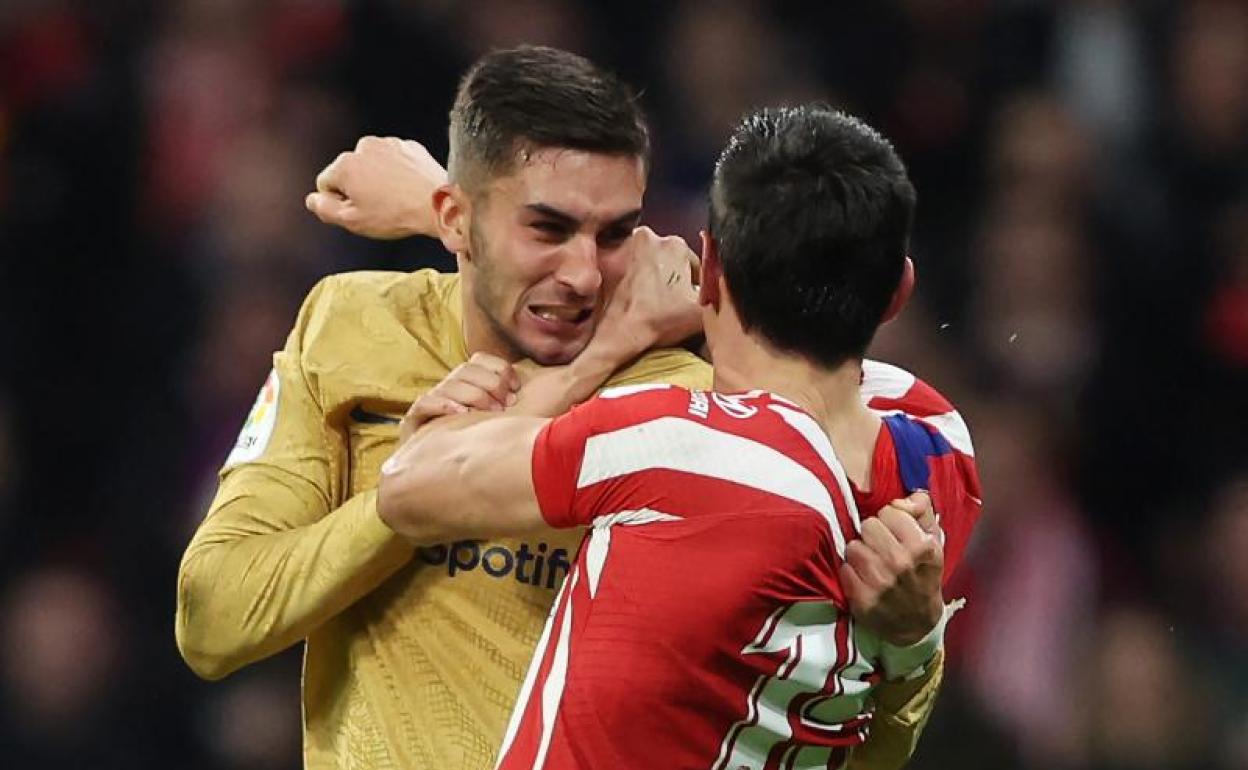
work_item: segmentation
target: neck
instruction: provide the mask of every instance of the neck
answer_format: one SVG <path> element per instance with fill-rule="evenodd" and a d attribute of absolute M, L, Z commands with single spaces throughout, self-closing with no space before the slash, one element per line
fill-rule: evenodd
<path fill-rule="evenodd" d="M 491 321 L 483 316 L 470 300 L 465 305 L 462 325 L 465 353 L 469 356 L 475 353 L 486 353 L 513 363 L 524 357 L 503 340 L 500 335 L 493 332 Z"/>
<path fill-rule="evenodd" d="M 513 363 L 525 358 L 495 327 L 495 323 L 482 308 L 475 297 L 470 268 L 460 260 L 460 329 L 462 337 L 465 357 L 469 357 L 475 353 L 487 353 Z"/>
<path fill-rule="evenodd" d="M 739 343 L 728 350 L 716 349 L 714 359 L 714 388 L 726 392 L 759 389 L 767 390 L 794 402 L 808 413 L 824 428 L 851 480 L 861 489 L 869 488 L 871 460 L 882 420 L 863 404 L 860 394 L 862 367 L 860 359 L 851 359 L 832 369 L 820 366 L 800 356 L 781 352 L 747 334 L 737 339 Z"/>

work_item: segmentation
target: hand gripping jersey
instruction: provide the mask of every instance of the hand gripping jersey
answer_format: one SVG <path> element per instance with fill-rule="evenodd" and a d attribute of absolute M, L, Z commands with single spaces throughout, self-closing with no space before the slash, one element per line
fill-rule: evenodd
<path fill-rule="evenodd" d="M 538 647 L 501 752 L 501 770 L 681 767 L 721 770 L 845 767 L 850 748 L 866 740 L 871 718 L 869 697 L 879 678 L 880 641 L 852 620 L 837 575 L 847 542 L 859 536 L 862 522 L 852 488 L 821 426 L 795 404 L 761 390 L 737 396 L 658 386 L 613 389 L 545 427 L 534 446 L 533 477 L 542 513 L 552 527 L 591 527 Z M 884 420 L 906 489 L 940 487 L 934 494 L 947 501 L 976 485 L 973 462 L 933 428 L 899 411 Z M 979 513 L 977 503 L 950 512 L 952 553 Z M 895 405 L 923 410 L 919 395 L 940 397 L 910 377 Z M 878 386 L 891 393 L 908 377 L 900 369 L 875 367 Z M 953 475 L 941 476 L 946 462 L 954 464 Z"/>
<path fill-rule="evenodd" d="M 311 292 L 222 472 L 217 495 L 182 559 L 176 628 L 182 653 L 199 673 L 214 679 L 306 639 L 303 679 L 304 753 L 306 768 L 484 770 L 492 766 L 534 647 L 579 540 L 578 532 L 553 532 L 537 538 L 454 543 L 414 550 L 387 528 L 376 515 L 375 490 L 380 466 L 396 447 L 398 419 L 412 402 L 465 360 L 459 276 L 420 270 L 412 274 L 369 272 L 330 276 Z M 888 768 L 909 754 L 940 683 L 938 667 L 926 679 L 894 688 L 886 703 L 895 732 L 864 745 L 887 759 L 866 759 L 862 767 Z M 694 387 L 710 386 L 710 368 L 689 353 L 669 350 L 650 353 L 614 377 L 611 384 L 667 382 Z"/>

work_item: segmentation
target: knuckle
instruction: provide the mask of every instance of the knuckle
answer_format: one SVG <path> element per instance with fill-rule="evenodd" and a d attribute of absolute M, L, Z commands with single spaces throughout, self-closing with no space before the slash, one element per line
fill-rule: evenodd
<path fill-rule="evenodd" d="M 903 552 L 893 558 L 892 563 L 895 575 L 899 576 L 913 571 L 917 563 L 914 557 L 907 552 Z"/>

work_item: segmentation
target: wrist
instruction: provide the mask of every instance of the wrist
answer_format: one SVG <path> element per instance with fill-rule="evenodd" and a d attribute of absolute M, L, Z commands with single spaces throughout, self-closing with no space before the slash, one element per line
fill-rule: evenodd
<path fill-rule="evenodd" d="M 959 599 L 947 604 L 943 604 L 940 615 L 935 625 L 924 636 L 909 644 L 898 644 L 882 641 L 880 649 L 880 660 L 886 680 L 908 679 L 922 675 L 932 660 L 943 647 L 945 629 L 952 616 L 965 605 L 965 599 Z"/>
<path fill-rule="evenodd" d="M 615 343 L 604 343 L 596 344 L 592 340 L 590 345 L 566 367 L 567 383 L 577 397 L 575 403 L 588 399 L 610 379 L 612 374 L 637 355 Z"/>
<path fill-rule="evenodd" d="M 607 361 L 591 356 L 587 359 L 585 352 L 570 364 L 544 369 L 521 388 L 517 402 L 510 412 L 540 417 L 555 417 L 565 413 L 578 404 L 588 399 L 609 377 L 614 370 Z"/>
<path fill-rule="evenodd" d="M 931 599 L 921 620 L 923 625 L 912 625 L 908 627 L 897 626 L 891 634 L 884 636 L 884 640 L 895 647 L 907 647 L 917 644 L 930 635 L 935 628 L 939 625 L 945 610 L 945 605 L 941 594 L 936 594 Z"/>

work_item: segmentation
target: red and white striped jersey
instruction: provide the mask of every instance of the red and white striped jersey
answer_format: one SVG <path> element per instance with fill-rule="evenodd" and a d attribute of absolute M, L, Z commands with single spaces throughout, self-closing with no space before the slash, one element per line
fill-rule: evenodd
<path fill-rule="evenodd" d="M 837 575 L 846 544 L 861 531 L 856 495 L 819 424 L 793 403 L 769 393 L 724 394 L 665 386 L 637 386 L 609 391 L 551 422 L 538 437 L 532 458 L 535 489 L 543 515 L 553 527 L 590 527 L 538 644 L 497 763 L 504 770 L 539 768 L 838 768 L 851 748 L 865 739 L 870 719 L 867 698 L 878 677 L 878 639 L 852 622 Z M 877 450 L 911 454 L 929 470 L 922 480 L 939 486 L 947 481 L 926 458 L 939 455 L 917 435 L 896 435 L 911 431 L 904 391 Z M 879 384 L 884 399 L 900 384 L 899 380 Z M 899 458 L 893 480 L 913 462 Z M 891 366 L 877 374 L 905 375 Z M 952 445 L 931 429 L 945 449 Z M 925 434 L 932 426 L 913 422 Z"/>

